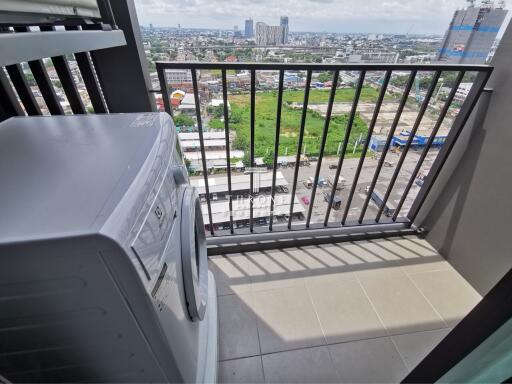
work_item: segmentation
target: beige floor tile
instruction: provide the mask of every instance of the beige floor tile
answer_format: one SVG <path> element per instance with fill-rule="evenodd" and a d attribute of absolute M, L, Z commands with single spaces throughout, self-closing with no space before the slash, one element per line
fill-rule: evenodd
<path fill-rule="evenodd" d="M 431 256 L 431 257 L 419 259 L 421 260 L 421 262 L 408 264 L 403 266 L 404 271 L 409 275 L 426 272 L 435 271 L 451 270 L 452 268 L 450 264 L 441 256 Z"/>
<path fill-rule="evenodd" d="M 320 347 L 308 348 L 266 355 L 262 356 L 265 378 L 267 383 L 327 383 L 338 382 L 338 378 L 327 347 L 324 346 Z"/>
<path fill-rule="evenodd" d="M 209 256 L 209 269 L 211 270 L 215 277 L 218 295 L 226 295 L 236 293 L 247 292 L 251 290 L 251 283 L 248 259 L 244 255 L 236 254 L 232 254 L 225 256 Z"/>
<path fill-rule="evenodd" d="M 435 330 L 429 331 L 398 335 L 392 337 L 394 343 L 403 359 L 410 370 L 412 370 L 452 329 L 442 329 L 440 330 Z"/>
<path fill-rule="evenodd" d="M 327 253 L 331 254 L 335 258 L 339 260 L 343 263 L 348 267 L 352 266 L 353 267 L 365 263 L 365 261 L 352 253 L 345 249 L 342 243 L 336 243 L 334 244 L 324 244 L 318 246 L 322 249 Z"/>
<path fill-rule="evenodd" d="M 360 285 L 357 280 L 340 278 L 334 279 L 339 275 L 335 275 L 323 281 L 319 279 L 311 281 L 306 280 L 307 285 L 323 331 L 327 341 L 330 344 L 362 339 L 373 338 L 386 335 L 386 331 Z"/>
<path fill-rule="evenodd" d="M 390 334 L 399 334 L 416 332 L 435 329 L 445 328 L 446 325 L 422 294 L 415 286 L 406 274 L 399 268 L 389 268 L 361 271 L 355 272 L 357 276 L 379 316 Z"/>
<path fill-rule="evenodd" d="M 279 250 L 273 250 L 247 254 L 249 264 L 248 268 L 251 279 L 251 286 L 253 291 L 258 291 L 297 286 L 304 286 L 304 281 L 303 276 L 306 275 L 308 270 L 306 266 L 299 262 L 292 256 L 286 252 Z"/>
<path fill-rule="evenodd" d="M 385 261 L 384 259 L 370 250 L 362 246 L 364 242 L 349 242 L 341 244 L 341 248 L 342 248 L 365 263 L 379 263 Z"/>
<path fill-rule="evenodd" d="M 481 300 L 481 296 L 454 270 L 448 270 L 444 271 L 438 271 L 428 272 L 411 275 L 410 277 L 450 327 L 455 325 Z"/>
<path fill-rule="evenodd" d="M 219 383 L 263 383 L 264 379 L 261 356 L 257 356 L 251 357 L 225 361 L 219 363 Z"/>
<path fill-rule="evenodd" d="M 388 242 L 372 240 L 367 242 L 358 242 L 358 245 L 368 251 L 380 258 L 384 261 L 399 261 L 404 259 L 402 256 L 390 250 L 383 246 L 383 244 L 387 244 Z"/>
<path fill-rule="evenodd" d="M 413 240 L 409 237 L 399 237 L 397 238 L 393 238 L 372 240 L 372 242 L 391 252 L 405 260 L 412 259 L 435 256 L 439 253 L 424 240 L 418 239 Z"/>
<path fill-rule="evenodd" d="M 285 288 L 254 292 L 254 308 L 258 321 L 258 328 L 262 353 L 268 353 L 313 346 L 324 345 L 325 341 L 314 309 L 305 286 L 296 286 L 298 287 Z"/>
<path fill-rule="evenodd" d="M 334 268 L 339 269 L 347 266 L 347 263 L 339 257 L 337 257 L 322 246 L 307 246 L 299 248 L 305 252 L 310 257 L 314 258 L 319 262 L 323 269 L 328 268 Z"/>
<path fill-rule="evenodd" d="M 220 360 L 237 358 L 256 355 L 260 353 L 257 325 L 257 320 L 253 308 L 252 292 L 248 292 L 237 295 L 230 295 L 220 296 L 218 300 L 219 326 L 219 350 Z"/>
<path fill-rule="evenodd" d="M 341 383 L 399 383 L 406 375 L 408 370 L 395 347 L 390 338 L 385 337 L 374 339 L 364 340 L 332 345 L 328 346 L 333 361 L 338 373 Z"/>

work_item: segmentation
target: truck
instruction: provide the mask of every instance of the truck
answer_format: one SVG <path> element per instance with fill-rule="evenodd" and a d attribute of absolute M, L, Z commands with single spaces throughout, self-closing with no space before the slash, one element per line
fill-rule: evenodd
<path fill-rule="evenodd" d="M 332 208 L 336 210 L 339 210 L 341 207 L 341 198 L 338 196 L 334 195 L 332 203 Z M 324 197 L 324 201 L 327 201 L 325 202 L 330 203 L 331 198 L 331 194 L 327 192 L 326 191 L 323 195 Z"/>
<path fill-rule="evenodd" d="M 345 179 L 341 176 L 339 176 L 338 181 L 336 188 L 336 190 L 341 190 L 344 188 L 345 184 Z M 327 179 L 327 183 L 332 187 L 333 186 L 335 181 L 334 176 L 329 175 Z"/>
<path fill-rule="evenodd" d="M 383 205 L 384 199 L 382 195 L 377 191 L 373 190 L 371 194 L 371 198 L 377 206 L 380 209 Z M 395 212 L 395 206 L 388 200 L 384 206 L 383 209 L 383 214 L 388 217 L 392 217 Z"/>

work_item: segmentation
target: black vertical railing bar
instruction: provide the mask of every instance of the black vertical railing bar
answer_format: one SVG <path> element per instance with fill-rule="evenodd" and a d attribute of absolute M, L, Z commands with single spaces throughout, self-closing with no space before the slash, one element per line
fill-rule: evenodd
<path fill-rule="evenodd" d="M 464 71 L 460 71 L 457 76 L 455 81 L 445 102 L 427 142 L 417 162 L 399 202 L 395 210 L 392 220 L 395 222 L 401 209 L 419 171 L 435 139 L 436 135 L 442 124 L 447 113 L 456 94 L 458 88 L 463 78 L 465 73 Z"/>
<path fill-rule="evenodd" d="M 375 220 L 378 223 L 382 215 L 385 205 L 386 205 L 392 191 L 408 152 L 416 134 L 420 124 L 427 109 L 431 98 L 434 92 L 441 74 L 441 71 L 436 71 L 432 79 L 428 90 L 422 103 L 414 124 L 411 130 L 407 141 L 403 149 L 387 189 L 383 197 L 383 200 L 378 210 Z"/>
<path fill-rule="evenodd" d="M 385 74 L 373 114 L 372 119 L 370 123 L 361 154 L 356 170 L 351 188 L 345 206 L 344 212 L 342 218 L 341 224 L 345 225 L 348 214 L 350 207 L 365 159 L 373 133 L 387 89 L 391 76 L 393 70 L 388 70 Z"/>
<path fill-rule="evenodd" d="M 362 208 L 358 223 L 361 224 L 363 220 L 372 194 L 375 188 L 377 182 L 388 151 L 394 134 L 399 122 L 404 108 L 408 99 L 410 91 L 414 83 L 417 72 L 417 70 L 412 70 L 409 77 L 393 121 L 380 157 L 370 186 L 368 190 L 367 195 Z"/>
<path fill-rule="evenodd" d="M 255 130 L 255 105 L 256 83 L 256 73 L 254 69 L 250 71 L 251 75 L 250 102 L 250 166 L 251 170 L 249 174 L 250 180 L 250 192 L 249 196 L 250 212 L 250 232 L 253 232 L 253 208 L 254 176 L 253 170 L 254 166 Z"/>
<path fill-rule="evenodd" d="M 231 172 L 230 150 L 229 133 L 229 115 L 228 102 L 226 70 L 222 68 L 221 72 L 222 80 L 223 102 L 224 125 L 225 131 L 226 150 L 227 172 L 229 202 L 230 231 L 230 233 L 234 234 L 233 223 L 232 191 Z"/>
<path fill-rule="evenodd" d="M 355 117 L 360 96 L 364 83 L 366 72 L 364 69 L 360 74 L 352 105 L 347 124 L 341 150 L 339 156 L 338 163 L 329 199 L 329 203 L 326 212 L 324 222 L 324 226 L 327 226 L 335 195 L 337 188 L 338 182 L 343 164 L 344 159 L 348 145 Z"/>
<path fill-rule="evenodd" d="M 306 120 L 311 80 L 312 74 L 312 70 L 307 70 L 306 81 L 304 93 L 304 99 L 303 103 L 300 128 L 298 142 L 297 147 L 297 151 L 292 188 L 289 217 L 288 222 L 288 228 L 290 231 L 292 222 L 294 205 L 295 196 L 298 176 L 301 158 L 301 154 Z"/>
<path fill-rule="evenodd" d="M 23 72 L 23 70 L 20 64 L 13 64 L 5 67 L 21 101 L 24 106 L 26 111 L 28 115 L 41 115 L 42 113 L 40 108 L 35 98 Z"/>
<path fill-rule="evenodd" d="M 18 102 L 15 92 L 12 88 L 8 78 L 2 67 L 0 67 L 0 99 L 2 102 L 0 105 L 0 121 L 1 121 L 14 116 L 24 116 L 25 114 L 23 110 Z"/>
<path fill-rule="evenodd" d="M 159 80 L 161 92 L 162 94 L 162 99 L 164 106 L 164 110 L 171 116 L 173 116 L 170 102 L 169 91 L 167 85 L 167 83 L 165 73 L 165 69 L 166 68 L 160 67 L 157 62 L 157 72 Z"/>
<path fill-rule="evenodd" d="M 431 170 L 427 176 L 422 187 L 419 192 L 407 216 L 411 223 L 413 223 L 426 198 L 437 178 L 457 140 L 478 101 L 479 97 L 483 90 L 492 72 L 479 72 L 472 87 L 451 128 L 446 140 L 441 149 L 432 166 Z"/>
<path fill-rule="evenodd" d="M 191 73 L 192 79 L 196 113 L 197 122 L 200 145 L 203 173 L 205 185 L 205 189 L 208 212 L 210 232 L 214 236 L 214 232 L 209 190 L 208 177 L 208 172 L 205 153 L 201 113 L 200 103 L 196 70 L 191 68 Z"/>
<path fill-rule="evenodd" d="M 274 214 L 273 214 L 275 194 L 276 172 L 277 172 L 278 162 L 279 141 L 280 133 L 281 116 L 282 108 L 283 88 L 284 74 L 284 70 L 279 70 L 278 96 L 277 101 L 276 124 L 275 135 L 274 148 L 273 165 L 272 182 L 271 193 L 270 208 L 269 227 L 269 231 L 272 231 L 273 219 Z M 292 205 L 293 203 L 293 195 L 292 197 Z"/>
<path fill-rule="evenodd" d="M 339 71 L 335 70 L 333 77 L 332 83 L 324 125 L 317 163 L 317 169 L 316 167 L 314 182 L 312 188 L 312 192 L 310 202 L 310 206 L 308 212 L 306 223 L 306 228 L 309 228 L 317 188 L 321 167 L 322 160 L 329 128 L 331 117 L 332 110 L 336 92 L 338 81 L 339 75 Z"/>
<path fill-rule="evenodd" d="M 54 68 L 57 74 L 71 109 L 74 114 L 85 114 L 86 110 L 73 78 L 69 64 L 64 56 L 56 56 L 51 58 Z M 40 31 L 54 31 L 56 27 L 52 26 L 41 26 Z"/>
<path fill-rule="evenodd" d="M 38 60 L 33 60 L 28 62 L 29 67 L 40 91 L 47 107 L 49 111 L 52 115 L 60 115 L 65 114 L 59 102 L 55 91 L 44 65 L 43 61 L 40 59 Z M 24 25 L 19 27 L 14 27 L 14 31 L 17 33 L 30 33 L 30 29 Z"/>

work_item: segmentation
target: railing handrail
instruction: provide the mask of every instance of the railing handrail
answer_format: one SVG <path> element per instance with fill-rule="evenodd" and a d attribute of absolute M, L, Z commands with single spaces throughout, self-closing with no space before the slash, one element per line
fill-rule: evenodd
<path fill-rule="evenodd" d="M 493 66 L 485 64 L 445 64 L 441 63 L 425 64 L 382 63 L 267 63 L 253 62 L 249 63 L 243 62 L 207 62 L 185 61 L 155 61 L 156 69 L 224 69 L 231 70 L 259 70 L 263 71 L 268 70 L 316 70 L 333 71 L 337 70 L 342 71 L 358 70 L 373 71 L 382 71 L 390 69 L 397 71 L 409 71 L 413 70 L 422 71 L 465 71 L 490 72 L 493 70 Z"/>

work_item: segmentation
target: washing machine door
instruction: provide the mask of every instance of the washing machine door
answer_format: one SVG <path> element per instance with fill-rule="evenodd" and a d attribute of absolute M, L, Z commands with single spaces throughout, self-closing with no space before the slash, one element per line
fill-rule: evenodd
<path fill-rule="evenodd" d="M 195 189 L 191 187 L 186 187 L 184 193 L 181 214 L 181 247 L 182 267 L 187 309 L 191 320 L 194 321 L 201 321 L 204 317 L 207 303 L 208 287 L 208 267 L 206 245 L 206 239 L 200 201 Z"/>

